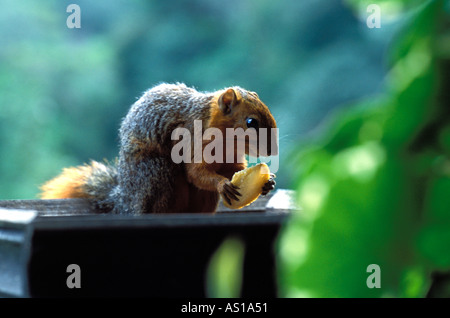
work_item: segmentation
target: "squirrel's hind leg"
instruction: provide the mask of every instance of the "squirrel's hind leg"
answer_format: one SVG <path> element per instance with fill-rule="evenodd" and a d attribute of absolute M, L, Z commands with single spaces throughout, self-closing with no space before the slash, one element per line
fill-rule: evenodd
<path fill-rule="evenodd" d="M 119 163 L 119 197 L 116 206 L 116 212 L 123 214 L 165 213 L 170 212 L 170 208 L 175 198 L 174 188 L 175 176 L 179 168 L 172 162 L 170 158 L 160 157 L 151 157 L 141 160 L 132 162 L 128 161 Z"/>

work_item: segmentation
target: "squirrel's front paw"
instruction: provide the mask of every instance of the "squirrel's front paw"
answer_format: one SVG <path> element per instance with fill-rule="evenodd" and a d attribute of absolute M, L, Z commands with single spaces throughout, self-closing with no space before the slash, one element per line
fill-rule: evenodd
<path fill-rule="evenodd" d="M 270 178 L 264 185 L 262 189 L 262 195 L 266 195 L 272 190 L 275 188 L 276 183 L 274 179 L 275 179 L 276 175 L 272 173 L 270 173 Z"/>
<path fill-rule="evenodd" d="M 238 195 L 239 196 L 241 196 L 241 193 L 237 190 L 240 188 L 236 186 L 231 183 L 229 179 L 225 179 L 221 181 L 220 180 L 218 187 L 218 191 L 222 196 L 225 201 L 230 205 L 231 205 L 231 200 L 239 201 Z"/>

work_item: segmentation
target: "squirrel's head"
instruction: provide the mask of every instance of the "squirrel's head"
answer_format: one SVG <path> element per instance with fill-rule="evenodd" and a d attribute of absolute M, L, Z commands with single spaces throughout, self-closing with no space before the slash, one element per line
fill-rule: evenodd
<path fill-rule="evenodd" d="M 218 112 L 220 112 L 220 116 L 214 116 L 220 118 L 220 122 L 213 126 L 217 127 L 234 129 L 236 133 L 233 137 L 236 141 L 240 139 L 245 143 L 245 153 L 254 156 L 265 156 L 276 155 L 278 150 L 276 131 L 276 122 L 269 109 L 259 98 L 258 94 L 238 87 L 233 87 L 220 91 L 217 97 Z M 239 134 L 243 131 L 246 135 Z M 256 135 L 256 139 L 250 137 Z"/>

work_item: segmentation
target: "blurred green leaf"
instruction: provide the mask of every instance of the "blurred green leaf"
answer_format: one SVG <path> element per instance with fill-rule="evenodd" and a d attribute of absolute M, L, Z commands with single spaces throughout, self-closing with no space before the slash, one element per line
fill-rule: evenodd
<path fill-rule="evenodd" d="M 444 197 L 450 189 L 450 179 L 444 173 L 448 158 L 437 147 L 436 139 L 445 146 L 448 125 L 441 121 L 440 127 L 434 125 L 447 104 L 435 99 L 438 89 L 444 89 L 438 82 L 435 54 L 433 44 L 437 37 L 437 26 L 440 16 L 443 1 L 429 1 L 414 12 L 414 18 L 405 28 L 395 48 L 394 60 L 387 81 L 387 94 L 370 108 L 365 102 L 339 113 L 321 141 L 299 149 L 295 158 L 297 166 L 296 184 L 298 201 L 303 210 L 288 223 L 281 235 L 278 244 L 280 270 L 279 275 L 281 295 L 290 297 L 423 297 L 431 284 L 430 272 L 437 269 L 450 270 L 450 261 L 448 250 L 450 243 L 449 201 Z M 381 288 L 370 288 L 366 285 L 367 267 L 371 264 L 378 264 L 381 270 Z M 431 127 L 440 133 L 436 137 L 430 135 Z"/>
<path fill-rule="evenodd" d="M 207 272 L 207 284 L 206 288 L 208 297 L 217 298 L 235 298 L 240 297 L 242 282 L 243 262 L 245 249 L 242 240 L 238 238 L 231 237 L 224 241 L 213 255 L 210 261 Z"/>

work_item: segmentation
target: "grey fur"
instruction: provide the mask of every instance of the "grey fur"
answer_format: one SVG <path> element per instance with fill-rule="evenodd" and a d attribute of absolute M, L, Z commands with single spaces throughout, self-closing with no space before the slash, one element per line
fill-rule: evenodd
<path fill-rule="evenodd" d="M 142 97 L 133 104 L 121 125 L 120 132 L 120 149 L 117 167 L 113 165 L 106 165 L 107 173 L 103 168 L 93 172 L 85 188 L 86 192 L 97 199 L 98 207 L 103 210 L 111 210 L 115 213 L 130 214 L 173 212 L 172 207 L 178 199 L 174 190 L 177 182 L 186 182 L 190 197 L 204 198 L 205 207 L 194 207 L 197 209 L 209 210 L 213 205 L 217 206 L 219 195 L 215 192 L 200 190 L 187 183 L 185 168 L 183 164 L 175 164 L 171 158 L 172 141 L 170 136 L 176 127 L 185 127 L 193 134 L 194 120 L 203 120 L 204 130 L 210 117 L 211 103 L 216 93 L 201 93 L 183 84 L 160 84 L 145 92 Z M 247 98 L 258 98 L 255 93 L 248 92 L 238 87 L 234 87 L 244 96 L 251 95 Z M 186 206 L 182 211 L 188 211 L 192 208 L 187 199 Z"/>
<path fill-rule="evenodd" d="M 111 210 L 115 213 L 126 214 L 159 213 L 168 211 L 175 199 L 174 194 L 175 176 L 185 173 L 183 165 L 173 163 L 170 154 L 172 141 L 171 136 L 173 130 L 178 127 L 185 127 L 193 132 L 193 123 L 195 119 L 208 120 L 210 113 L 210 103 L 213 97 L 213 93 L 201 93 L 183 84 L 161 84 L 143 93 L 142 97 L 132 105 L 121 125 L 120 132 L 120 147 L 119 158 L 116 165 L 106 164 L 106 169 L 93 169 L 93 173 L 84 187 L 85 192 L 96 199 L 98 208 L 102 210 Z"/>

